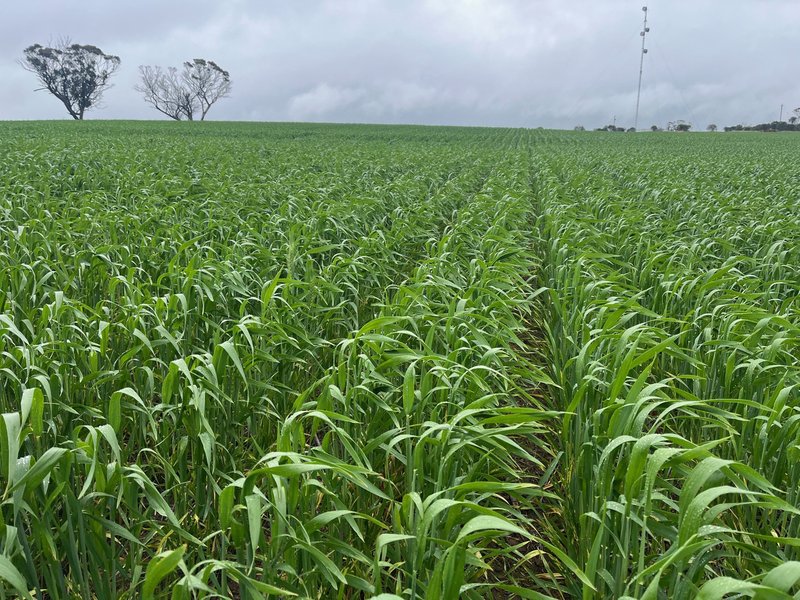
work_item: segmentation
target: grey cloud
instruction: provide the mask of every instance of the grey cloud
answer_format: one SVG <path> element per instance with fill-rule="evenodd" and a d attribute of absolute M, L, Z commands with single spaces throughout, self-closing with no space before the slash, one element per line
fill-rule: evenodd
<path fill-rule="evenodd" d="M 0 30 L 0 118 L 64 118 L 59 103 L 42 92 L 34 93 L 35 80 L 14 62 L 26 45 L 65 34 L 82 43 L 93 43 L 122 57 L 123 65 L 105 99 L 105 108 L 91 113 L 90 118 L 159 118 L 134 93 L 138 64 L 176 65 L 195 56 L 213 58 L 232 73 L 234 93 L 211 111 L 211 118 L 251 120 L 308 120 L 564 127 L 605 125 L 615 116 L 621 125 L 633 122 L 641 14 L 639 0 L 407 0 L 308 0 L 293 2 L 246 0 L 115 3 L 92 0 L 76 5 L 49 0 L 34 0 L 7 6 Z M 794 64 L 800 45 L 794 26 L 800 18 L 800 4 L 794 0 L 651 0 L 651 26 L 642 95 L 641 126 L 681 118 L 691 120 L 700 128 L 713 121 L 722 125 L 775 119 L 780 104 L 800 107 L 800 89 Z"/>
<path fill-rule="evenodd" d="M 337 87 L 322 83 L 307 91 L 292 97 L 289 101 L 289 116 L 296 120 L 313 120 L 319 117 L 334 114 L 351 107 L 365 95 L 365 91 L 359 88 Z"/>

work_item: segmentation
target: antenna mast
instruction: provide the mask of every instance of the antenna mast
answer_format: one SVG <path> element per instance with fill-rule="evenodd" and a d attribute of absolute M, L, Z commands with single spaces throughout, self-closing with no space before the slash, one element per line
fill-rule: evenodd
<path fill-rule="evenodd" d="M 645 43 L 646 35 L 650 30 L 647 24 L 647 13 L 648 9 L 647 6 L 643 6 L 642 10 L 644 14 L 643 24 L 643 28 L 640 34 L 642 41 L 639 75 L 637 93 L 636 108 L 634 124 L 634 129 L 638 129 L 639 106 L 640 102 L 641 86 L 642 80 L 644 56 L 648 51 L 645 47 Z"/>

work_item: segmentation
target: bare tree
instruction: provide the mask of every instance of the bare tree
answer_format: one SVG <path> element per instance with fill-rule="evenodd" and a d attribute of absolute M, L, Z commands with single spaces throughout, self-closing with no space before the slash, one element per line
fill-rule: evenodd
<path fill-rule="evenodd" d="M 175 120 L 181 120 L 184 116 L 189 120 L 194 120 L 194 116 L 199 113 L 200 120 L 204 120 L 212 105 L 220 99 L 229 95 L 231 88 L 231 82 L 229 73 L 220 68 L 215 62 L 202 59 L 194 59 L 183 64 L 183 69 L 180 73 L 173 66 L 165 70 L 161 67 L 140 66 L 140 83 L 134 87 L 143 95 L 145 100 L 157 110 Z"/>
<path fill-rule="evenodd" d="M 175 120 L 181 120 L 184 116 L 191 121 L 197 109 L 197 100 L 188 86 L 184 83 L 183 78 L 173 66 L 165 70 L 160 67 L 139 66 L 141 82 L 133 88 L 142 94 L 145 100 L 161 113 Z"/>
<path fill-rule="evenodd" d="M 72 44 L 69 39 L 64 39 L 50 47 L 44 47 L 39 44 L 35 44 L 25 49 L 23 59 L 19 61 L 22 67 L 35 74 L 44 87 L 39 89 L 47 90 L 62 102 L 70 115 L 76 120 L 82 120 L 86 110 L 98 105 L 105 90 L 111 86 L 109 81 L 120 65 L 120 57 L 106 54 L 96 46 Z"/>
<path fill-rule="evenodd" d="M 232 85 L 229 72 L 224 70 L 214 62 L 201 59 L 196 59 L 184 63 L 184 70 L 182 76 L 184 81 L 200 104 L 201 120 L 204 120 L 211 106 L 220 99 L 229 96 Z"/>

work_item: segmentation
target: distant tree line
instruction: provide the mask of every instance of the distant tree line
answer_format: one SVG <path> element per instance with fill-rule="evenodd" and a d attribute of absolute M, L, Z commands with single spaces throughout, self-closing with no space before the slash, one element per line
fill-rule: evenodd
<path fill-rule="evenodd" d="M 728 126 L 724 127 L 724 131 L 728 132 L 735 131 L 750 131 L 773 132 L 796 131 L 800 131 L 800 106 L 793 111 L 794 114 L 786 121 L 773 121 L 769 123 L 763 123 L 751 126 L 747 126 L 740 124 L 733 126 Z"/>
<path fill-rule="evenodd" d="M 626 128 L 615 124 L 610 124 L 593 130 L 597 132 L 610 132 L 619 133 L 623 132 L 632 133 L 638 131 L 633 127 Z M 693 124 L 680 120 L 675 121 L 670 121 L 667 126 L 667 131 L 686 132 L 691 130 Z M 657 125 L 653 125 L 649 128 L 653 132 L 664 131 Z M 581 125 L 574 126 L 574 131 L 586 131 L 585 127 Z M 710 125 L 708 129 L 709 131 L 716 130 L 716 125 Z"/>
<path fill-rule="evenodd" d="M 49 46 L 34 44 L 25 49 L 20 63 L 23 68 L 33 73 L 42 85 L 39 89 L 48 91 L 62 103 L 71 117 L 76 120 L 83 120 L 86 111 L 99 105 L 104 92 L 111 87 L 110 79 L 119 68 L 122 60 L 117 56 L 106 54 L 98 46 L 74 44 L 66 37 Z M 153 108 L 172 119 L 204 120 L 210 109 L 219 99 L 229 96 L 232 86 L 230 74 L 213 61 L 199 58 L 183 63 L 182 69 L 145 66 L 139 66 L 140 82 L 134 87 Z"/>
<path fill-rule="evenodd" d="M 619 132 L 625 132 L 626 128 L 620 126 L 612 125 L 614 124 L 609 124 L 609 125 L 595 129 L 595 131 Z"/>
<path fill-rule="evenodd" d="M 667 122 L 667 131 L 683 132 L 687 132 L 691 130 L 692 124 L 688 122 L 681 120 Z"/>
<path fill-rule="evenodd" d="M 690 131 L 692 124 L 681 120 L 668 122 L 666 131 L 685 132 Z M 605 126 L 594 129 L 594 131 L 601 132 L 614 132 L 619 133 L 623 132 L 632 133 L 638 131 L 632 127 L 627 128 L 610 124 Z M 657 125 L 652 125 L 649 129 L 653 132 L 664 131 Z M 577 131 L 585 131 L 584 127 L 579 125 L 574 128 Z"/>
<path fill-rule="evenodd" d="M 722 129 L 726 132 L 742 131 L 780 132 L 789 131 L 800 131 L 800 106 L 793 111 L 794 114 L 787 121 L 776 121 L 749 126 L 743 125 L 727 126 Z M 692 128 L 692 124 L 682 120 L 669 121 L 666 127 L 666 131 L 673 132 L 689 132 Z M 605 126 L 594 129 L 594 131 L 601 132 L 636 132 L 634 128 L 625 128 L 614 124 L 610 124 Z M 706 126 L 706 131 L 711 132 L 716 132 L 719 128 L 717 124 L 712 123 Z M 650 131 L 655 132 L 665 131 L 659 126 L 654 124 L 650 127 Z M 586 131 L 585 127 L 581 125 L 574 126 L 574 131 Z"/>

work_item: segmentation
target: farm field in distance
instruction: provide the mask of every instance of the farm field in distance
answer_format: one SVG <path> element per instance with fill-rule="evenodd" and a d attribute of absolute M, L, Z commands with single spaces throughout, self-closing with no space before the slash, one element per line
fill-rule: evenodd
<path fill-rule="evenodd" d="M 790 134 L 616 134 L 514 129 L 298 124 L 117 122 L 0 122 L 0 593 L 0 597 L 71 598 L 646 598 L 800 598 L 800 377 L 800 137 Z"/>

